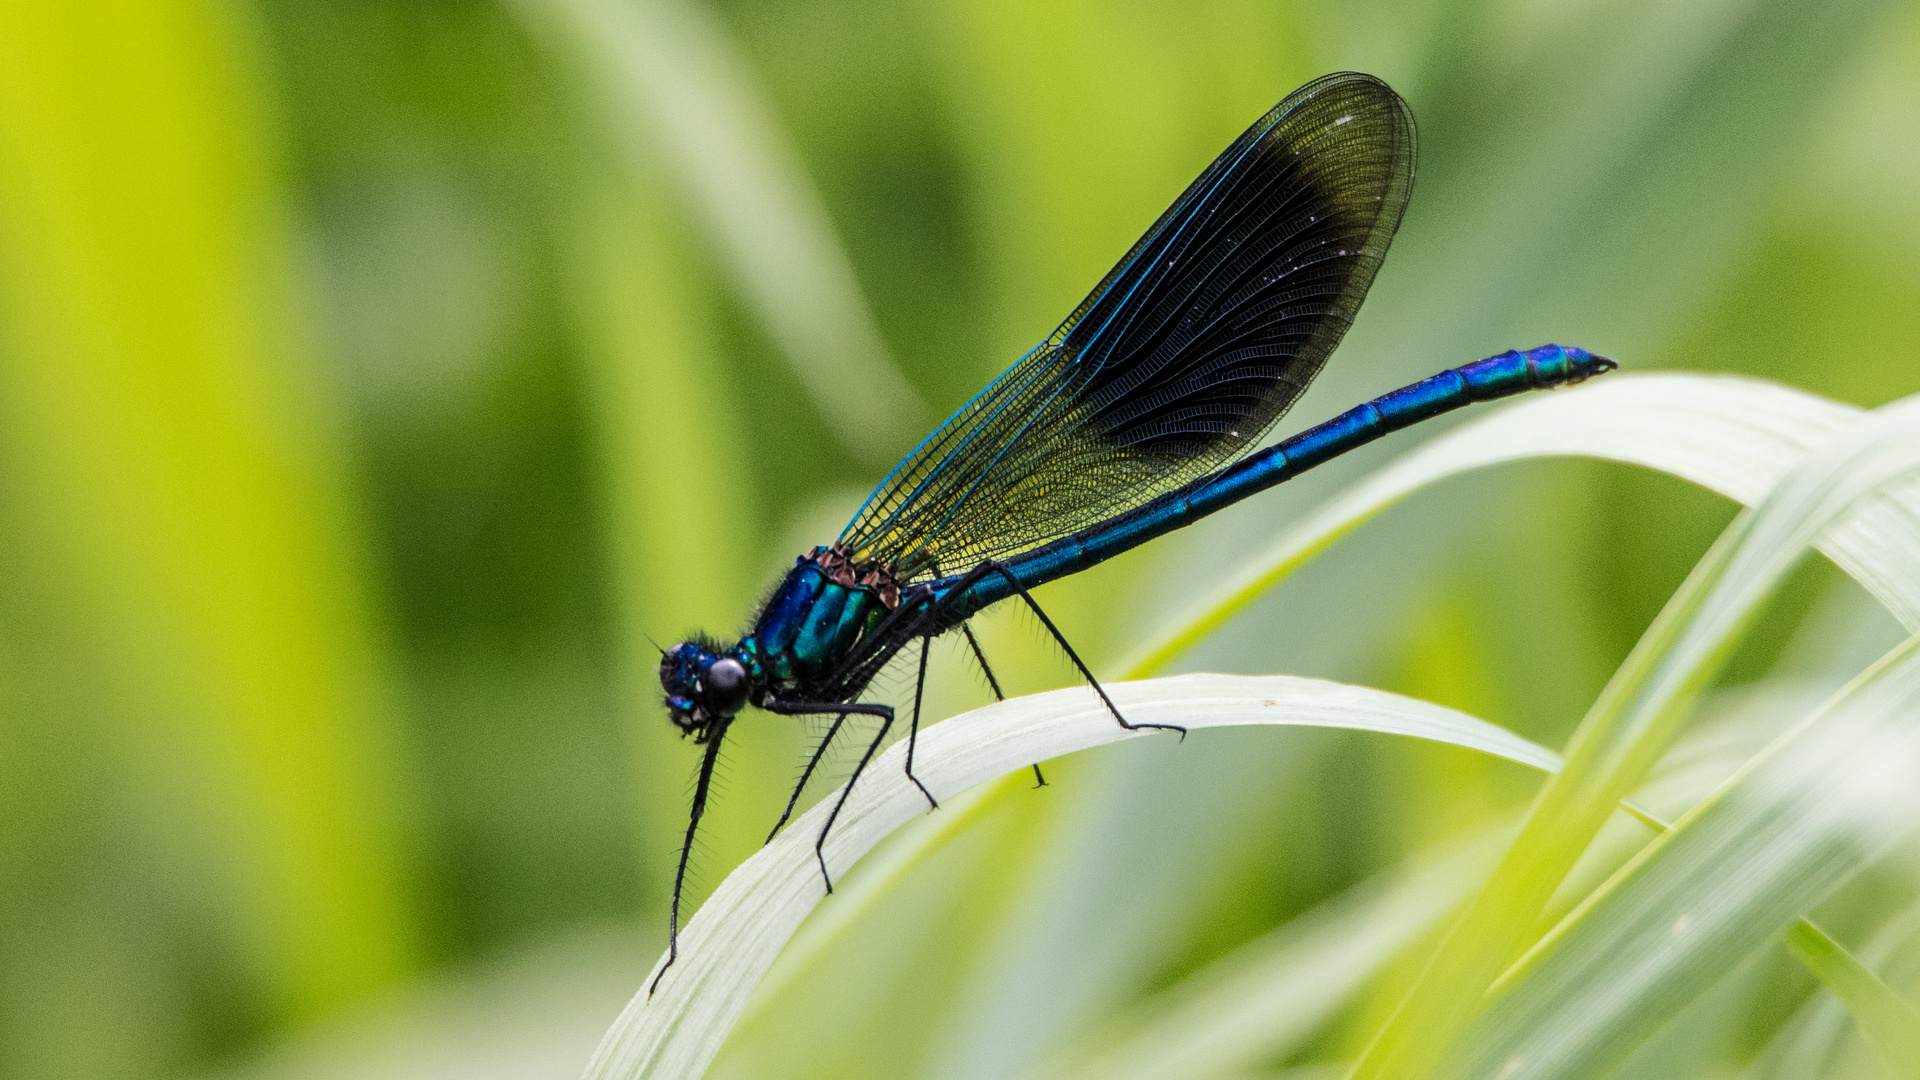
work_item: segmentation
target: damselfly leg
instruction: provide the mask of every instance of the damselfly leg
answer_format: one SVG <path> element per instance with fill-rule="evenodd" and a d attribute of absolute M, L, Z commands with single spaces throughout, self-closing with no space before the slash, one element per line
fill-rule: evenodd
<path fill-rule="evenodd" d="M 649 996 L 657 989 L 660 980 L 677 959 L 678 915 L 694 836 L 705 809 L 720 747 L 731 720 L 721 722 L 709 735 L 701 764 L 690 812 L 690 818 L 677 866 L 670 909 L 670 945 L 667 959 L 648 988 Z"/>
<path fill-rule="evenodd" d="M 986 560 L 962 577 L 935 604 L 929 612 L 929 618 L 943 605 L 956 602 L 974 585 L 996 574 L 1001 576 L 1037 617 L 1104 704 L 1117 723 L 1126 730 L 1155 729 L 1178 732 L 1184 740 L 1187 729 L 1181 725 L 1150 723 L 1132 723 L 1125 719 L 1099 682 L 1062 633 L 1032 597 L 1024 584 L 1005 564 L 997 560 Z"/>
<path fill-rule="evenodd" d="M 963 621 L 961 628 L 972 654 L 986 678 L 996 701 L 1004 701 L 1005 698 L 1000 686 L 969 623 Z M 1047 786 L 1040 764 L 1036 762 L 1032 767 L 1037 787 Z"/>
<path fill-rule="evenodd" d="M 866 768 L 884 740 L 894 719 L 893 712 L 889 707 L 878 730 L 866 749 L 848 781 L 843 787 L 815 842 L 816 859 L 821 869 L 827 892 L 833 893 L 833 883 L 824 858 L 824 845 L 839 814 L 843 809 L 851 795 L 855 784 Z"/>
<path fill-rule="evenodd" d="M 815 770 L 849 715 L 849 711 L 841 710 L 808 759 L 799 778 L 779 819 L 768 835 L 767 842 L 771 842 L 791 817 L 797 803 Z"/>
<path fill-rule="evenodd" d="M 938 802 L 913 771 L 914 756 L 917 744 L 917 734 L 919 725 L 924 687 L 926 680 L 931 638 L 922 637 L 918 675 L 915 691 L 909 737 L 905 761 L 905 775 L 919 789 L 930 805 L 930 809 L 938 809 Z"/>
<path fill-rule="evenodd" d="M 1034 613 L 1102 701 L 1116 721 L 1126 730 L 1155 729 L 1179 732 L 1183 741 L 1187 730 L 1184 726 L 1154 723 L 1131 723 L 1125 719 L 1099 682 L 1071 645 L 1029 593 L 1025 586 L 1003 563 L 990 559 L 984 566 L 1001 575 Z"/>
<path fill-rule="evenodd" d="M 830 713 L 842 714 L 836 721 L 820 750 L 824 752 L 826 744 L 837 731 L 846 714 L 860 714 L 878 716 L 882 721 L 879 731 L 856 766 L 822 828 L 815 845 L 816 855 L 828 893 L 832 892 L 832 881 L 824 860 L 823 846 L 836 818 L 846 802 L 853 788 L 894 721 L 894 711 L 890 706 L 876 703 L 794 703 L 773 701 L 764 706 L 768 711 L 783 715 L 822 715 Z M 800 783 L 802 788 L 813 770 L 811 762 Z M 789 802 L 788 814 L 799 795 L 798 787 Z M 782 816 L 781 825 L 787 820 L 787 815 Z"/>

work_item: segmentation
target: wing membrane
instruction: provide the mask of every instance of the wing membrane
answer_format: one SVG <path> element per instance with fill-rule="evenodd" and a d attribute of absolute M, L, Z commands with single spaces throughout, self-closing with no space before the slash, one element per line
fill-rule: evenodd
<path fill-rule="evenodd" d="M 1223 152 L 1158 220 L 1057 330 L 937 429 L 885 479 L 840 538 L 856 558 L 891 564 L 904 580 L 920 580 L 1012 555 L 1071 533 L 1200 478 L 1251 448 L 1304 391 L 1351 324 L 1401 219 L 1413 180 L 1414 128 L 1406 106 L 1390 88 L 1370 75 L 1341 73 L 1317 79 L 1289 95 Z"/>

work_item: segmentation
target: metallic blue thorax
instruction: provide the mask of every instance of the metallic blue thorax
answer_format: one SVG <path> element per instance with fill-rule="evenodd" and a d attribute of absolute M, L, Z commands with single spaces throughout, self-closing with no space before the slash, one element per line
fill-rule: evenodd
<path fill-rule="evenodd" d="M 847 655 L 861 636 L 879 622 L 897 602 L 897 591 L 888 579 L 879 578 L 871 571 L 861 574 L 830 548 L 817 548 L 800 558 L 762 610 L 746 646 L 752 649 L 776 689 L 810 682 L 830 670 L 836 660 Z"/>

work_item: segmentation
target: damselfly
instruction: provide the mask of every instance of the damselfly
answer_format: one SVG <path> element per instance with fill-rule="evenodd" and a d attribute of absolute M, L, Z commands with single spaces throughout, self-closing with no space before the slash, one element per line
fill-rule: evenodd
<path fill-rule="evenodd" d="M 912 770 L 929 639 L 957 629 L 1000 694 L 967 620 L 995 602 L 1017 596 L 1031 609 L 1122 727 L 1183 728 L 1129 723 L 1029 592 L 1039 584 L 1083 570 L 1400 428 L 1467 404 L 1580 381 L 1614 368 L 1612 361 L 1577 348 L 1550 345 L 1482 360 L 1394 391 L 1254 455 L 1245 455 L 1304 391 L 1352 323 L 1402 217 L 1414 181 L 1415 131 L 1407 106 L 1388 86 L 1369 75 L 1337 72 L 1300 87 L 1249 128 L 1199 176 L 1054 332 L 932 433 L 886 477 L 835 542 L 801 556 L 736 643 L 697 637 L 663 652 L 659 671 L 672 721 L 705 747 L 674 884 L 668 964 L 677 956 L 678 915 L 687 864 L 723 737 L 748 704 L 776 714 L 834 716 L 774 831 L 784 825 L 823 752 L 851 715 L 877 717 L 877 727 L 814 844 L 828 892 L 833 887 L 821 849 L 848 795 L 895 723 L 891 706 L 858 700 L 876 674 L 910 643 L 921 645 L 904 768 L 932 807 L 938 802 Z"/>

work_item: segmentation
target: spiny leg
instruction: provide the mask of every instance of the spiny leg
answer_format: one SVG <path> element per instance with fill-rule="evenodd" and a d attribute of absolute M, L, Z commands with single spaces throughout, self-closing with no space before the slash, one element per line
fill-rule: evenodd
<path fill-rule="evenodd" d="M 970 627 L 970 622 L 962 622 L 961 629 L 973 654 L 988 682 L 996 701 L 1005 701 L 1004 695 L 999 683 L 985 657 L 982 649 Z"/>
<path fill-rule="evenodd" d="M 1030 595 L 1026 588 L 1006 566 L 996 560 L 989 560 L 983 565 L 1000 574 L 1025 602 L 1064 651 L 1106 706 L 1120 726 L 1130 731 L 1146 728 L 1176 731 L 1184 738 L 1187 729 L 1181 725 L 1149 723 L 1134 724 L 1126 721 L 1093 674 L 1080 658 L 1064 636 Z"/>
<path fill-rule="evenodd" d="M 731 722 L 730 718 L 718 722 L 710 737 L 703 757 L 691 806 L 690 817 L 676 871 L 670 909 L 670 941 L 668 959 L 649 986 L 649 997 L 656 990 L 661 979 L 677 959 L 678 918 L 685 877 L 697 828 L 704 812 L 722 738 Z"/>
<path fill-rule="evenodd" d="M 987 679 L 992 692 L 997 702 L 1005 700 L 999 683 L 985 657 L 982 649 L 968 622 L 962 622 L 961 628 L 973 655 Z M 1036 781 L 1036 787 L 1048 786 L 1038 762 L 1032 766 Z"/>
<path fill-rule="evenodd" d="M 813 773 L 849 714 L 841 711 L 835 719 L 807 762 L 778 821 L 769 834 L 767 842 L 771 842 L 788 821 Z"/>
<path fill-rule="evenodd" d="M 884 737 L 894 719 L 894 710 L 889 706 L 876 703 L 811 703 L 770 701 L 762 707 L 767 711 L 782 715 L 857 714 L 880 716 L 883 721 L 879 734 L 869 747 L 842 791 L 840 797 L 822 829 L 815 846 L 816 854 L 828 893 L 832 893 L 832 882 L 824 860 L 823 848 L 826 837 L 859 776 L 871 759 L 880 739 Z"/>
<path fill-rule="evenodd" d="M 931 638 L 921 637 L 922 644 L 905 765 L 906 776 L 925 796 L 932 809 L 938 809 L 939 804 L 926 787 L 914 773 L 913 766 L 924 686 L 926 680 Z"/>
<path fill-rule="evenodd" d="M 844 787 L 817 838 L 815 846 L 816 855 L 829 895 L 833 890 L 832 880 L 824 859 L 824 844 L 838 815 L 846 804 L 857 782 L 887 734 L 894 720 L 893 709 L 883 706 L 872 706 L 877 709 L 885 709 L 884 718 L 879 729 Z"/>

